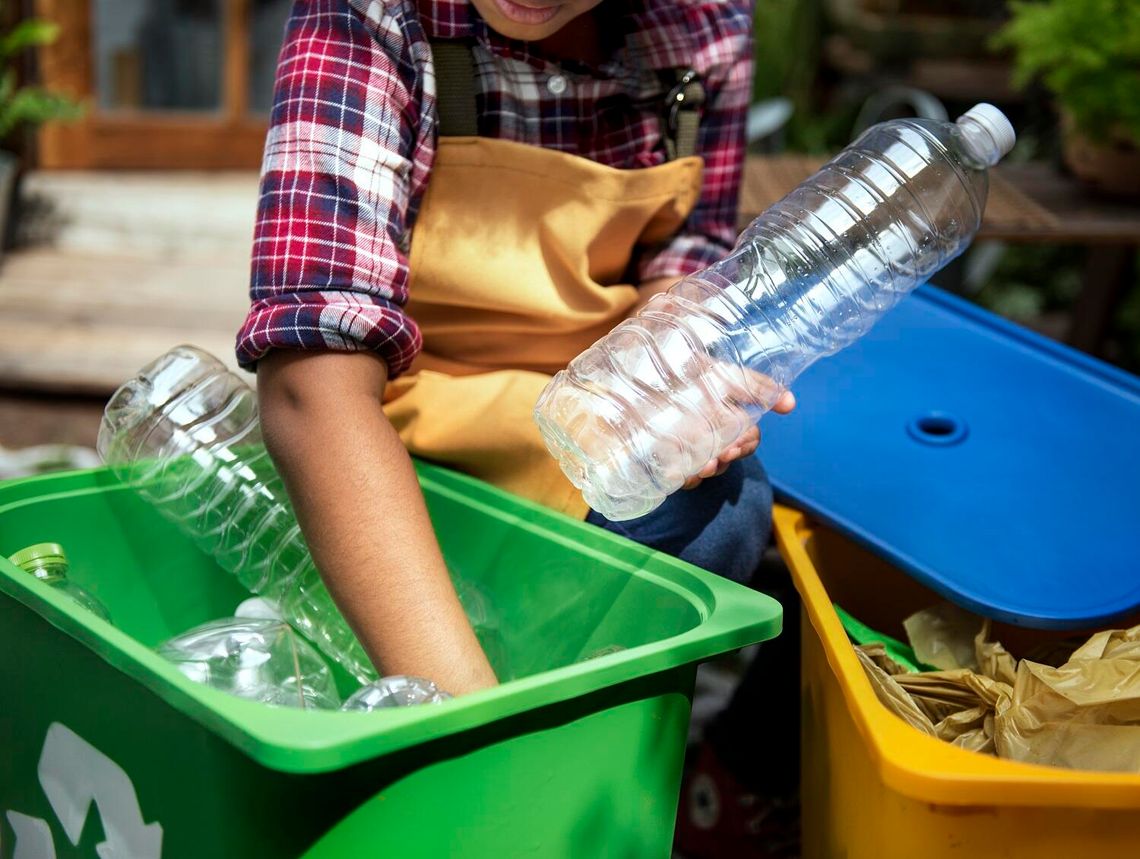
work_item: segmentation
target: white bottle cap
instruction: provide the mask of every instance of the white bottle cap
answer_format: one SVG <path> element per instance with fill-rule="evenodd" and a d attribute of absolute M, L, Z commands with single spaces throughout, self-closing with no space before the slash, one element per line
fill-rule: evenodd
<path fill-rule="evenodd" d="M 983 127 L 989 134 L 997 146 L 1002 157 L 1010 152 L 1016 141 L 1016 135 L 1013 126 L 1001 110 L 988 103 L 979 103 L 967 111 L 962 118 L 968 118 L 973 120 Z"/>
<path fill-rule="evenodd" d="M 282 620 L 282 614 L 276 603 L 268 599 L 259 597 L 252 597 L 240 603 L 234 612 L 234 616 L 239 618 L 256 619 Z"/>

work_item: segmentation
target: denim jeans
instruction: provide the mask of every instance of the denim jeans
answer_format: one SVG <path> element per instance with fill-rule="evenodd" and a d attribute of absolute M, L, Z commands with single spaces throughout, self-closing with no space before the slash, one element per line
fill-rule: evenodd
<path fill-rule="evenodd" d="M 614 523 L 592 510 L 586 521 L 768 594 L 780 602 L 784 610 L 784 629 L 779 637 L 762 645 L 738 686 L 729 705 L 709 725 L 705 735 L 726 767 L 749 789 L 771 796 L 785 796 L 797 790 L 799 770 L 799 600 L 786 569 L 776 557 L 763 558 L 770 539 L 772 492 L 767 475 L 757 456 L 736 460 L 723 475 L 703 481 L 696 489 L 674 493 L 659 507 L 642 518 Z"/>
<path fill-rule="evenodd" d="M 611 522 L 595 511 L 590 511 L 586 521 L 740 583 L 748 584 L 759 566 L 761 557 L 770 539 L 772 492 L 765 470 L 757 457 L 752 456 L 734 461 L 723 475 L 705 480 L 693 490 L 681 490 L 668 497 L 657 509 L 642 517 L 624 522 Z"/>

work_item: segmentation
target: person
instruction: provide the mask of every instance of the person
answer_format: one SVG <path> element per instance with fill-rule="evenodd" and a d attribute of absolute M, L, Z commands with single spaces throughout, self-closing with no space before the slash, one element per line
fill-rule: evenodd
<path fill-rule="evenodd" d="M 496 683 L 456 598 L 416 481 L 408 452 L 458 469 L 741 582 L 750 580 L 769 538 L 771 489 L 755 452 L 760 434 L 752 428 L 649 516 L 617 524 L 588 509 L 543 446 L 530 412 L 549 375 L 672 283 L 721 259 L 733 246 L 752 72 L 752 6 L 747 0 L 298 0 L 286 27 L 265 154 L 252 258 L 251 307 L 236 342 L 239 364 L 256 371 L 263 437 L 284 479 L 315 562 L 340 609 L 381 671 L 426 676 L 456 695 Z M 788 394 L 776 411 L 795 406 Z"/>

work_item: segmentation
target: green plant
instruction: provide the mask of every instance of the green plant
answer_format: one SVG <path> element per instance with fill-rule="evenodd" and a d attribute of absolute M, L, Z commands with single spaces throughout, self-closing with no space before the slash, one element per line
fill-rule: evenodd
<path fill-rule="evenodd" d="M 48 121 L 74 119 L 80 115 L 81 107 L 68 98 L 35 86 L 21 86 L 18 82 L 17 62 L 22 53 L 34 47 L 51 44 L 58 36 L 58 25 L 37 19 L 25 19 L 17 24 L 6 34 L 0 37 L 0 141 L 6 139 L 19 127 L 36 126 Z"/>
<path fill-rule="evenodd" d="M 833 152 L 849 142 L 851 129 L 859 104 L 820 104 L 819 91 L 820 57 L 824 28 L 824 12 L 821 0 L 757 0 L 754 13 L 754 65 L 753 100 L 784 96 L 793 102 L 794 111 L 785 129 L 785 142 L 788 150 L 820 154 Z"/>
<path fill-rule="evenodd" d="M 1012 48 L 1015 62 L 1015 83 L 1021 87 L 1038 78 L 1072 117 L 1078 129 L 1094 140 L 1104 142 L 1124 136 L 1140 142 L 1140 4 L 1134 0 L 1046 0 L 1042 2 L 1015 1 L 1010 3 L 1011 19 L 995 37 L 994 46 Z"/>
<path fill-rule="evenodd" d="M 973 297 L 981 305 L 1001 315 L 1028 325 L 1044 314 L 1056 312 L 1069 312 L 1080 291 L 1082 273 L 1087 250 L 1077 246 L 1057 245 L 1041 246 L 1015 245 L 1006 248 L 994 270 Z"/>

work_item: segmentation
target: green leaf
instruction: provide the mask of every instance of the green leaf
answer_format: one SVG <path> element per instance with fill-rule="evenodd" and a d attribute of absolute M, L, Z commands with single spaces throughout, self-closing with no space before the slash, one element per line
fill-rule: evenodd
<path fill-rule="evenodd" d="M 7 60 L 24 50 L 32 47 L 52 44 L 59 35 L 59 25 L 54 23 L 37 19 L 27 19 L 17 24 L 7 35 L 0 39 L 0 58 Z"/>
<path fill-rule="evenodd" d="M 1133 0 L 1046 0 L 1042 2 L 1010 2 L 1011 18 L 991 43 L 996 48 L 1011 48 L 1014 53 L 1014 83 L 1022 88 L 1038 78 L 1056 97 L 1059 103 L 1072 114 L 1080 130 L 1095 140 L 1104 140 L 1121 128 L 1140 142 L 1140 4 Z"/>
<path fill-rule="evenodd" d="M 0 138 L 5 137 L 21 124 L 40 125 L 46 122 L 56 120 L 65 121 L 75 119 L 82 115 L 83 108 L 69 99 L 38 88 L 25 87 L 18 91 L 0 107 Z"/>
<path fill-rule="evenodd" d="M 57 39 L 60 29 L 56 23 L 37 19 L 27 19 L 20 22 L 0 37 L 0 139 L 6 137 L 21 125 L 35 125 L 54 120 L 71 120 L 81 115 L 83 109 L 72 100 L 41 88 L 20 86 L 14 62 L 16 56 L 27 49 L 52 43 Z"/>

